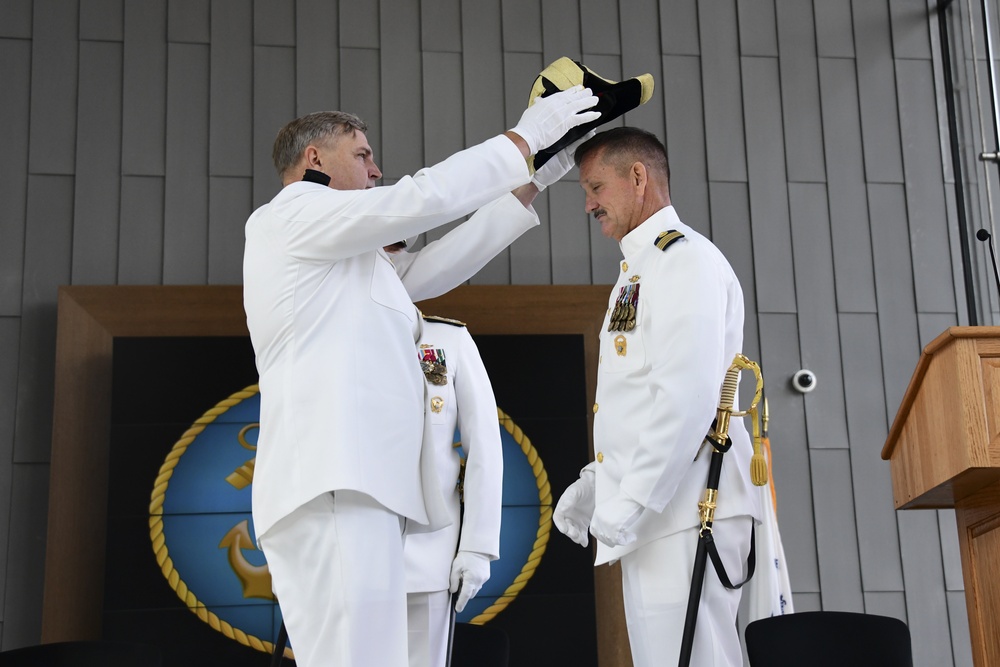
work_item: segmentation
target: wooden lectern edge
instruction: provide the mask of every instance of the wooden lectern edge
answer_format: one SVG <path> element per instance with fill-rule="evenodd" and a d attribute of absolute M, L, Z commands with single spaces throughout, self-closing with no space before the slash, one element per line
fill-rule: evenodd
<path fill-rule="evenodd" d="M 997 467 L 968 467 L 946 480 L 917 479 L 920 472 L 914 473 L 917 483 L 937 482 L 935 487 L 925 490 L 916 487 L 906 479 L 913 471 L 906 470 L 908 451 L 894 452 L 895 446 L 903 437 L 904 425 L 911 422 L 910 416 L 934 356 L 957 339 L 1000 339 L 1000 327 L 950 327 L 932 341 L 924 348 L 888 435 L 881 457 L 888 460 L 895 454 L 897 461 L 893 462 L 894 501 L 898 502 L 897 473 L 909 484 L 903 493 L 908 495 L 912 491 L 919 494 L 897 505 L 896 509 L 919 509 L 954 508 L 958 532 L 973 662 L 978 667 L 1000 664 L 1000 587 L 993 576 L 1000 554 L 1000 486 Z M 993 341 L 981 347 L 974 340 L 972 352 L 980 357 L 978 373 L 983 374 L 983 359 L 996 356 L 997 342 Z M 964 372 L 977 372 L 966 363 Z M 969 351 L 957 350 L 963 355 L 969 355 Z"/>
<path fill-rule="evenodd" d="M 889 431 L 880 456 L 884 460 L 890 460 L 891 455 L 917 395 L 917 391 L 929 366 L 933 354 L 949 342 L 952 338 L 952 330 L 958 327 L 951 327 L 940 334 L 923 348 L 913 373 Z"/>
<path fill-rule="evenodd" d="M 881 455 L 882 460 L 890 460 L 892 454 L 914 402 L 919 388 L 934 355 L 956 339 L 994 337 L 1000 337 L 1000 326 L 952 326 L 945 330 L 924 347 L 887 436 Z"/>

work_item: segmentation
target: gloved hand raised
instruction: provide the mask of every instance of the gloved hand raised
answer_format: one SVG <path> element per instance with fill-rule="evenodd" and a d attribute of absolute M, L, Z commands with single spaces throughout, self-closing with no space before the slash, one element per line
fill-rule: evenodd
<path fill-rule="evenodd" d="M 558 152 L 533 174 L 531 181 L 535 185 L 539 192 L 561 179 L 575 164 L 574 155 L 576 150 L 581 144 L 594 136 L 596 131 L 592 130 L 576 141 Z"/>
<path fill-rule="evenodd" d="M 611 547 L 628 545 L 634 543 L 637 538 L 636 534 L 629 530 L 638 519 L 645 508 L 622 492 L 616 496 L 603 502 L 595 508 L 589 531 L 601 542 Z"/>
<path fill-rule="evenodd" d="M 554 143 L 574 127 L 600 118 L 600 111 L 584 111 L 595 106 L 599 99 L 588 89 L 578 85 L 567 90 L 543 97 L 535 98 L 534 103 L 525 110 L 517 124 L 511 131 L 521 136 L 528 145 L 529 155 Z"/>
<path fill-rule="evenodd" d="M 580 478 L 568 487 L 560 497 L 553 514 L 553 521 L 559 531 L 581 546 L 587 547 L 589 541 L 588 532 L 595 506 L 595 474 L 589 465 L 581 471 Z"/>
<path fill-rule="evenodd" d="M 469 600 L 475 596 L 490 577 L 490 571 L 489 558 L 481 553 L 466 551 L 459 551 L 453 562 L 450 575 L 450 593 L 458 592 L 461 584 L 461 592 L 455 606 L 455 612 L 462 612 Z"/>

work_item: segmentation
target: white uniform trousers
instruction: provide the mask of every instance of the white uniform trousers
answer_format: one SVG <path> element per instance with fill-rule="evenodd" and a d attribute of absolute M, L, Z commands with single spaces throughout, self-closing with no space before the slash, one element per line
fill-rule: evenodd
<path fill-rule="evenodd" d="M 692 528 L 653 541 L 621 558 L 625 614 L 634 667 L 659 667 L 678 664 L 699 529 Z M 700 601 L 690 665 L 700 667 L 741 667 L 743 663 L 737 623 L 741 592 L 726 589 L 719 580 L 711 560 L 707 558 L 705 578 Z M 745 565 L 750 543 L 752 518 L 741 516 L 716 521 L 713 526 L 716 545 L 731 581 L 738 585 L 745 577 Z"/>
<path fill-rule="evenodd" d="M 367 495 L 355 491 L 339 490 L 318 496 L 279 521 L 259 539 L 272 577 L 272 587 L 279 603 L 292 649 L 299 667 L 407 667 L 407 627 L 403 556 L 402 519 Z"/>
<path fill-rule="evenodd" d="M 450 622 L 451 594 L 447 589 L 442 591 L 411 593 L 407 594 L 409 655 L 409 667 L 444 667 L 446 663 L 448 644 L 448 631 Z"/>

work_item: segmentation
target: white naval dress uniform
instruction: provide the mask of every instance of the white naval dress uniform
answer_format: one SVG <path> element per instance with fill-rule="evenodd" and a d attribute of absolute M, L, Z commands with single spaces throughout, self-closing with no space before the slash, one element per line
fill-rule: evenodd
<path fill-rule="evenodd" d="M 677 663 L 699 523 L 698 505 L 706 486 L 710 456 L 707 450 L 696 457 L 716 414 L 723 379 L 736 354 L 742 351 L 744 312 L 743 296 L 737 277 L 721 252 L 706 238 L 681 222 L 672 207 L 665 207 L 630 232 L 619 242 L 624 256 L 601 332 L 594 428 L 596 505 L 622 492 L 646 508 L 630 529 L 638 537 L 634 544 L 612 548 L 599 542 L 596 564 L 621 560 L 627 624 L 635 667 Z M 730 430 L 733 446 L 725 456 L 719 488 L 714 534 L 732 581 L 741 582 L 750 540 L 751 518 L 759 516 L 757 491 L 750 483 L 751 441 L 740 419 L 733 419 Z M 743 664 L 735 621 L 740 592 L 724 590 L 709 565 L 698 619 L 692 664 L 700 667 Z M 627 331 L 608 331 L 617 300 L 635 292 L 635 327 Z M 654 244 L 659 235 L 673 229 L 685 235 L 662 250 Z"/>
<path fill-rule="evenodd" d="M 428 377 L 425 410 L 425 447 L 434 447 L 439 480 L 451 522 L 449 526 L 433 532 L 411 531 L 412 524 L 408 524 L 404 546 L 405 574 L 408 605 L 409 646 L 410 667 L 443 667 L 446 662 L 450 605 L 449 580 L 451 565 L 457 550 L 478 552 L 493 560 L 499 559 L 502 493 L 503 460 L 496 402 L 490 381 L 477 348 L 467 329 L 459 323 L 449 323 L 425 317 L 418 353 L 440 359 L 446 369 L 447 384 L 434 384 Z M 460 468 L 460 453 L 453 445 L 456 426 L 460 429 L 462 447 L 466 457 L 464 480 L 464 520 L 457 484 Z"/>
<path fill-rule="evenodd" d="M 422 453 L 424 379 L 413 350 L 421 324 L 413 301 L 439 296 L 468 278 L 539 219 L 521 204 L 509 192 L 530 180 L 525 160 L 511 140 L 499 135 L 387 187 L 341 192 L 309 181 L 290 184 L 248 218 L 244 262 L 244 303 L 259 376 L 261 402 L 252 505 L 256 535 L 267 560 L 298 665 L 406 666 L 406 617 L 400 517 L 439 527 L 447 523 L 438 489 L 422 482 L 426 457 Z M 390 258 L 381 248 L 478 210 L 469 220 L 418 252 Z"/>

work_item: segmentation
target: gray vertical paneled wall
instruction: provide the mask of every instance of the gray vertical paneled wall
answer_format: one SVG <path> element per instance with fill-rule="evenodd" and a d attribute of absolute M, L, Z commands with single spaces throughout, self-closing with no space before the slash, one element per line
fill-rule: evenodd
<path fill-rule="evenodd" d="M 922 346 L 947 326 L 966 322 L 937 25 L 932 0 L 385 0 L 255 0 L 5 0 L 0 5 L 0 429 L 0 649 L 39 641 L 52 391 L 56 286 L 63 284 L 229 284 L 241 282 L 242 222 L 279 188 L 270 164 L 270 144 L 280 125 L 297 115 L 329 107 L 356 112 L 370 122 L 369 136 L 388 183 L 515 125 L 537 71 L 564 54 L 615 80 L 650 72 L 657 82 L 653 99 L 618 122 L 647 128 L 664 138 L 673 165 L 672 198 L 683 220 L 712 237 L 729 257 L 743 283 L 747 309 L 746 352 L 761 361 L 767 380 L 779 515 L 797 608 L 864 611 L 901 617 L 912 627 L 916 666 L 971 665 L 955 520 L 951 512 L 894 512 L 888 464 L 878 454 Z M 606 284 L 615 280 L 618 249 L 588 221 L 574 171 L 535 202 L 542 224 L 489 264 L 472 282 L 510 284 Z M 982 38 L 967 27 L 955 28 L 961 77 L 985 82 Z M 990 220 L 984 166 L 965 156 L 972 225 Z M 988 316 L 998 309 L 981 243 L 973 252 L 977 301 Z M 978 142 L 981 101 L 967 84 L 959 115 L 972 143 Z M 792 391 L 788 379 L 803 366 L 817 372 L 818 388 L 806 396 Z"/>

